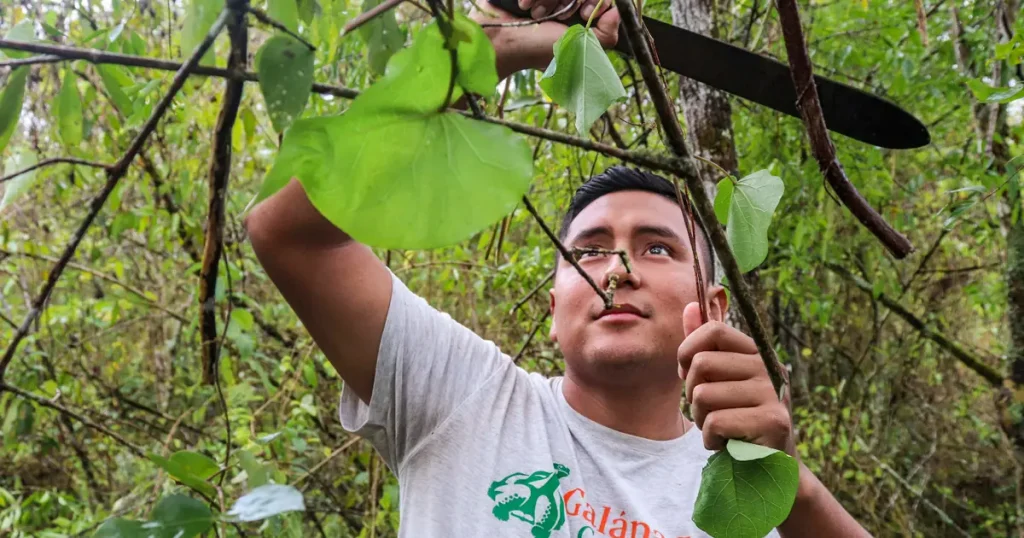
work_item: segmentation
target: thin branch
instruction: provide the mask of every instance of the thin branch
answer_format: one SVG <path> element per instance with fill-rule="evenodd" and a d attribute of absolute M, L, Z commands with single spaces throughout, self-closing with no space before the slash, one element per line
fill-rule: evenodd
<path fill-rule="evenodd" d="M 509 313 L 511 315 L 515 313 L 520 308 L 550 281 L 555 276 L 555 270 L 553 270 L 548 273 L 546 277 L 541 281 L 513 306 Z"/>
<path fill-rule="evenodd" d="M 977 373 L 996 388 L 1002 387 L 1004 378 L 998 371 L 984 363 L 981 358 L 976 357 L 952 340 L 937 331 L 932 329 L 923 321 L 897 302 L 880 293 L 876 299 L 903 319 L 926 338 L 934 342 L 958 359 L 963 365 Z M 839 276 L 852 283 L 867 294 L 874 294 L 873 287 L 866 281 L 852 273 L 844 267 L 833 263 L 825 263 L 828 269 Z"/>
<path fill-rule="evenodd" d="M 497 23 L 481 23 L 480 26 L 484 28 L 493 27 L 521 27 L 533 25 L 548 21 L 554 20 L 578 7 L 577 2 L 570 2 L 560 10 L 546 16 L 539 18 L 520 21 Z"/>
<path fill-rule="evenodd" d="M 14 179 L 26 173 L 51 165 L 65 163 L 75 164 L 99 168 L 108 169 L 111 165 L 83 159 L 68 157 L 61 157 L 57 158 L 48 158 L 38 162 L 35 164 L 7 175 L 0 177 L 0 184 Z"/>
<path fill-rule="evenodd" d="M 873 209 L 867 201 L 850 182 L 837 158 L 835 149 L 825 123 L 801 26 L 796 0 L 776 0 L 792 77 L 797 96 L 797 105 L 806 128 L 812 151 L 826 180 L 843 203 L 864 226 L 878 238 L 894 257 L 901 260 L 914 250 L 908 239 L 889 225 L 879 213 Z"/>
<path fill-rule="evenodd" d="M 27 399 L 31 400 L 37 404 L 57 411 L 65 416 L 70 417 L 82 423 L 87 427 L 94 429 L 108 436 L 141 457 L 145 457 L 145 452 L 139 447 L 126 440 L 118 434 L 103 426 L 71 410 L 44 397 L 29 392 L 8 384 L 0 382 L 0 392 L 7 391 Z"/>
<path fill-rule="evenodd" d="M 292 482 L 291 486 L 295 486 L 318 471 L 322 467 L 363 438 L 354 436 L 344 444 L 335 450 L 323 460 L 319 462 L 302 475 Z"/>
<path fill-rule="evenodd" d="M 539 215 L 535 208 L 524 194 L 522 201 L 527 209 L 538 223 L 544 232 L 552 242 L 563 258 L 568 261 L 601 298 L 606 309 L 610 309 L 614 306 L 611 297 L 595 283 L 593 279 L 578 263 L 575 257 L 551 230 Z"/>
<path fill-rule="evenodd" d="M 387 0 L 383 2 L 356 17 L 347 23 L 343 29 L 341 36 L 343 37 L 347 35 L 381 14 L 401 4 L 404 0 Z"/>
<path fill-rule="evenodd" d="M 526 340 L 512 359 L 512 363 L 517 363 L 533 340 L 536 334 L 546 320 L 547 320 L 551 313 L 550 309 L 546 309 L 534 322 L 529 332 Z"/>
<path fill-rule="evenodd" d="M 486 116 L 474 116 L 471 112 L 458 111 L 463 114 L 478 120 L 505 126 L 519 133 L 595 152 L 639 166 L 666 173 L 684 176 L 690 172 L 675 159 L 646 151 L 629 151 L 605 144 L 547 129 Z M 84 60 L 96 64 L 109 64 L 172 71 L 177 71 L 182 67 L 182 63 L 90 49 L 0 39 L 0 49 L 7 49 L 55 54 L 68 59 Z M 232 72 L 226 69 L 206 66 L 195 66 L 191 71 L 193 75 L 211 76 L 233 80 L 243 80 L 247 82 L 258 82 L 258 75 L 253 72 Z M 318 83 L 314 83 L 312 89 L 315 93 L 350 99 L 356 98 L 361 92 L 349 88 Z"/>
<path fill-rule="evenodd" d="M 174 77 L 166 95 L 155 107 L 150 117 L 142 127 L 121 159 L 107 169 L 107 180 L 102 189 L 91 202 L 89 212 L 64 250 L 59 260 L 49 272 L 47 280 L 33 301 L 31 309 L 12 339 L 0 361 L 0 382 L 2 382 L 8 366 L 21 342 L 28 333 L 32 324 L 41 313 L 46 302 L 68 263 L 75 253 L 86 233 L 119 181 L 126 175 L 129 166 L 172 103 L 175 97 L 205 52 L 210 48 L 226 22 L 229 11 L 223 10 L 204 39 Z"/>
<path fill-rule="evenodd" d="M 685 140 L 670 101 L 656 69 L 638 16 L 631 0 L 616 0 L 616 5 L 621 15 L 626 33 L 634 49 L 634 53 L 659 114 L 662 126 L 668 134 L 673 151 L 679 156 L 678 165 L 686 174 L 681 174 L 687 183 L 694 202 L 693 209 L 704 224 L 727 277 L 733 297 L 751 333 L 774 387 L 781 398 L 783 394 L 785 382 L 784 372 L 762 322 L 749 287 L 740 270 L 723 229 L 714 216 L 714 210 L 694 163 L 685 147 Z"/>
<path fill-rule="evenodd" d="M 315 46 L 280 22 L 274 19 L 260 9 L 250 6 L 245 9 L 260 21 L 276 29 L 285 33 L 304 44 L 308 48 L 312 51 L 316 50 Z"/>
<path fill-rule="evenodd" d="M 65 59 L 58 56 L 50 55 L 43 55 L 26 58 L 0 61 L 0 68 L 5 67 L 17 67 L 27 65 L 32 65 L 57 63 L 65 61 Z"/>

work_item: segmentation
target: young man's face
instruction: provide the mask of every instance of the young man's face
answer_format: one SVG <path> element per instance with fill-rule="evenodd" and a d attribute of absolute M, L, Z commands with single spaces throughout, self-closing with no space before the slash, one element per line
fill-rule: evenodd
<path fill-rule="evenodd" d="M 686 305 L 697 300 L 693 258 L 682 213 L 676 203 L 660 195 L 644 191 L 621 191 L 600 197 L 585 208 L 570 225 L 565 243 L 569 249 L 588 247 L 627 251 L 633 273 L 628 276 L 618 256 L 583 255 L 578 264 L 605 290 L 613 273 L 620 277 L 613 301 L 622 307 L 607 312 L 600 297 L 567 261 L 559 259 L 554 287 L 551 292 L 552 323 L 551 338 L 559 344 L 569 369 L 576 377 L 586 377 L 590 383 L 630 383 L 646 377 L 677 382 L 676 352 L 684 337 L 683 312 Z M 716 286 L 708 288 L 709 316 L 720 321 L 726 306 L 723 289 Z"/>

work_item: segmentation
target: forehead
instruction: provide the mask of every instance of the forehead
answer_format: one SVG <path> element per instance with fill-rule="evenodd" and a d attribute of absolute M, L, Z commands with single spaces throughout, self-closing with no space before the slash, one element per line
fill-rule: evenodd
<path fill-rule="evenodd" d="M 570 225 L 566 235 L 567 240 L 571 241 L 580 231 L 596 227 L 608 227 L 615 235 L 628 234 L 636 227 L 654 225 L 670 228 L 682 237 L 686 236 L 686 226 L 678 204 L 664 196 L 646 191 L 631 190 L 617 192 L 605 195 L 595 200 L 580 212 Z"/>

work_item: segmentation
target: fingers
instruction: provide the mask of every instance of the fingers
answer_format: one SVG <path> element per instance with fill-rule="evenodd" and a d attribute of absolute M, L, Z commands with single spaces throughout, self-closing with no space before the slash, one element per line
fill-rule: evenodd
<path fill-rule="evenodd" d="M 693 393 L 696 387 L 702 384 L 726 381 L 739 381 L 754 380 L 772 386 L 760 356 L 725 352 L 702 352 L 695 355 L 691 361 L 680 360 L 679 368 L 681 377 L 685 379 L 685 396 L 688 401 L 693 402 Z"/>
<path fill-rule="evenodd" d="M 529 10 L 531 18 L 538 19 L 556 13 L 564 9 L 567 5 L 571 4 L 576 0 L 518 0 L 519 6 L 522 10 Z M 571 15 L 574 10 L 570 9 L 567 12 Z"/>
<path fill-rule="evenodd" d="M 791 428 L 790 418 L 783 405 L 776 403 L 755 407 L 724 409 L 709 413 L 705 418 L 701 431 L 705 446 L 709 450 L 722 450 L 728 439 L 739 439 L 780 450 L 786 451 Z"/>
<path fill-rule="evenodd" d="M 696 354 L 707 351 L 724 351 L 745 354 L 754 354 L 758 352 L 756 345 L 752 339 L 738 330 L 721 322 L 710 321 L 704 325 L 700 325 L 685 337 L 678 351 L 678 358 L 681 364 L 690 361 Z M 687 322 L 686 314 L 693 309 L 688 305 L 684 312 L 684 330 Z"/>
<path fill-rule="evenodd" d="M 698 329 L 703 323 L 701 316 L 700 307 L 699 303 L 695 302 L 690 302 L 684 309 L 683 315 L 684 337 L 689 337 L 689 335 Z"/>
<path fill-rule="evenodd" d="M 699 429 L 703 429 L 706 417 L 711 413 L 727 409 L 756 407 L 770 402 L 775 396 L 770 385 L 758 380 L 747 380 L 743 381 L 727 381 L 701 384 L 695 387 L 690 400 L 693 419 Z"/>

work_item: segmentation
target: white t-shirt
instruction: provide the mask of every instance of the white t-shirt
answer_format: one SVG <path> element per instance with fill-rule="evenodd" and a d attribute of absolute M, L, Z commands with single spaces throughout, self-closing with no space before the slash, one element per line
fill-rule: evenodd
<path fill-rule="evenodd" d="M 680 438 L 659 442 L 609 429 L 577 413 L 563 398 L 561 377 L 549 378 L 519 368 L 493 344 L 434 309 L 393 276 L 393 292 L 380 348 L 371 403 L 367 406 L 352 391 L 343 391 L 339 410 L 343 427 L 368 439 L 399 478 L 400 490 L 401 538 L 578 538 L 606 536 L 616 538 L 694 538 L 707 536 L 692 523 L 692 512 L 701 478 L 701 470 L 712 453 L 704 448 L 700 432 L 695 426 Z"/>

